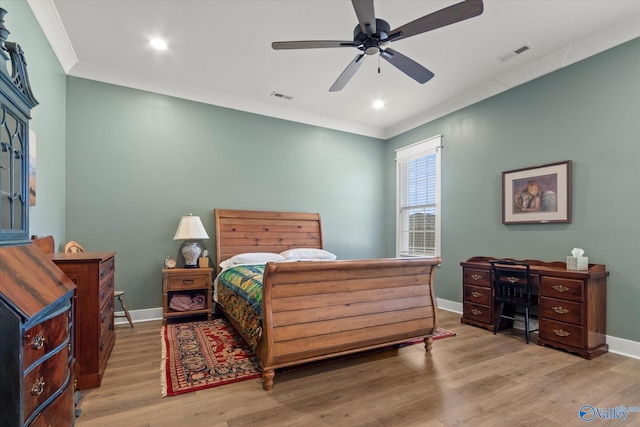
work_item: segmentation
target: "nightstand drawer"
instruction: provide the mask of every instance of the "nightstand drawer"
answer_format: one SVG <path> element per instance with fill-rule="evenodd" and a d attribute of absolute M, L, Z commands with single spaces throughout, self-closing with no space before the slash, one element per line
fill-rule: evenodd
<path fill-rule="evenodd" d="M 194 273 L 196 274 L 186 274 L 182 274 L 173 276 L 166 277 L 166 282 L 167 290 L 178 290 L 199 289 L 207 287 L 211 285 L 208 283 L 210 275 L 206 273 L 202 274 Z"/>

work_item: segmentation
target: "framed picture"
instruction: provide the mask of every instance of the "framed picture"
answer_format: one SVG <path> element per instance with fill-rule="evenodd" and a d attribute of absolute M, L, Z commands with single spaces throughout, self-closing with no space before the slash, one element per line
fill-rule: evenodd
<path fill-rule="evenodd" d="M 571 223 L 571 160 L 561 162 L 502 172 L 503 200 L 503 224 L 545 223 L 560 222 Z"/>

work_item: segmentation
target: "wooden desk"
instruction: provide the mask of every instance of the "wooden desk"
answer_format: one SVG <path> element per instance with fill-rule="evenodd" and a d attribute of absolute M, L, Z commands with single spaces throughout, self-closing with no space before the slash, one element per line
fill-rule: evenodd
<path fill-rule="evenodd" d="M 530 264 L 533 283 L 539 287 L 539 331 L 538 344 L 566 350 L 588 359 L 602 355 L 608 351 L 606 340 L 606 290 L 608 273 L 604 265 L 590 264 L 588 270 L 577 271 L 567 270 L 565 262 L 545 262 L 537 260 L 523 260 Z M 463 312 L 462 323 L 478 326 L 493 331 L 493 324 L 497 316 L 497 308 L 494 304 L 489 260 L 496 258 L 486 257 L 473 257 L 468 260 L 460 263 L 463 269 Z"/>

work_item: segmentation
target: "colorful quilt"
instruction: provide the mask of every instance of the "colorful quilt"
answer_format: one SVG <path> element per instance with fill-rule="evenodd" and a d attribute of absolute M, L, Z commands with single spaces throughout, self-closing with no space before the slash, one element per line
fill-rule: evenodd
<path fill-rule="evenodd" d="M 218 301 L 229 315 L 233 317 L 242 327 L 244 334 L 248 339 L 250 347 L 255 351 L 261 334 L 262 298 L 262 282 L 265 265 L 247 265 L 243 266 L 237 266 L 224 271 L 218 278 Z"/>

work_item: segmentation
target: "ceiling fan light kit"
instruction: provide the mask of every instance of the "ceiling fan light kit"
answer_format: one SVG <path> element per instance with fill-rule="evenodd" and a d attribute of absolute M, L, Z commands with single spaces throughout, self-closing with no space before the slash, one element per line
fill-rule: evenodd
<path fill-rule="evenodd" d="M 425 83 L 434 77 L 434 73 L 408 57 L 390 48 L 384 48 L 388 43 L 400 40 L 468 19 L 483 14 L 483 0 L 467 0 L 424 16 L 395 29 L 391 30 L 390 25 L 384 20 L 375 17 L 373 0 L 351 0 L 359 23 L 355 26 L 353 41 L 318 40 L 314 41 L 294 41 L 272 42 L 272 48 L 276 50 L 293 49 L 353 47 L 361 51 L 341 74 L 329 90 L 333 92 L 342 90 L 360 67 L 366 55 L 373 55 L 377 54 L 398 69 L 421 84 Z"/>

